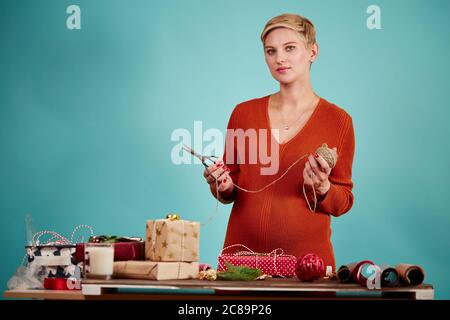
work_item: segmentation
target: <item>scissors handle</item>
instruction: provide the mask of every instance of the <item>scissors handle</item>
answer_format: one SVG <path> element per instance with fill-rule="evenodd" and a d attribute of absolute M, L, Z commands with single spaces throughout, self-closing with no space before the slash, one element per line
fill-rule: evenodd
<path fill-rule="evenodd" d="M 206 163 L 206 160 L 210 161 L 212 163 L 209 165 L 214 165 L 218 161 L 218 157 L 214 156 L 202 156 L 202 162 L 205 167 L 206 167 L 210 166 Z"/>
<path fill-rule="evenodd" d="M 216 156 L 204 156 L 196 152 L 191 148 L 185 145 L 183 145 L 183 149 L 188 152 L 192 154 L 195 157 L 199 159 L 206 168 L 216 163 L 218 159 L 218 157 Z M 209 161 L 212 163 L 210 164 L 209 164 L 205 161 Z"/>

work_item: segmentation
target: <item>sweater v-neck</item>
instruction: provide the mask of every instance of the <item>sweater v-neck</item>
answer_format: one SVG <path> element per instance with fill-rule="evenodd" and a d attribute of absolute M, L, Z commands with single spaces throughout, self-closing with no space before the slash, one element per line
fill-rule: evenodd
<path fill-rule="evenodd" d="M 306 131 L 313 121 L 316 116 L 317 118 L 318 111 L 321 106 L 323 102 L 323 98 L 319 96 L 319 100 L 313 111 L 313 112 L 308 119 L 301 129 L 292 137 L 288 140 L 282 143 L 280 143 L 275 138 L 272 133 L 272 130 L 270 122 L 269 113 L 269 106 L 270 98 L 270 94 L 265 97 L 264 108 L 265 115 L 266 121 L 266 126 L 270 133 L 273 139 L 280 147 L 284 148 L 293 141 L 297 139 L 304 134 L 305 130 Z"/>

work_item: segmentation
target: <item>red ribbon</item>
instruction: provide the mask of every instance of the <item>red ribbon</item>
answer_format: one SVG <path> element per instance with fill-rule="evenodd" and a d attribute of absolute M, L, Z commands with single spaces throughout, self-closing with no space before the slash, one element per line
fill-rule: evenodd
<path fill-rule="evenodd" d="M 49 290 L 80 290 L 81 286 L 77 286 L 80 288 L 76 289 L 78 287 L 74 285 L 70 287 L 74 287 L 72 289 L 68 287 L 68 281 L 74 282 L 76 280 L 61 278 L 45 278 L 44 281 L 44 288 Z"/>

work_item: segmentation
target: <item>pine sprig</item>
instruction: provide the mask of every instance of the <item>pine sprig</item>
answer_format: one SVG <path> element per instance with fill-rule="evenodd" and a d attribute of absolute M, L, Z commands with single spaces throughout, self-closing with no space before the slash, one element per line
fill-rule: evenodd
<path fill-rule="evenodd" d="M 262 275 L 262 271 L 256 268 L 251 268 L 247 266 L 235 266 L 227 262 L 225 262 L 226 267 L 226 271 L 222 271 L 217 273 L 217 277 L 219 280 L 240 281 L 250 281 L 255 280 Z"/>

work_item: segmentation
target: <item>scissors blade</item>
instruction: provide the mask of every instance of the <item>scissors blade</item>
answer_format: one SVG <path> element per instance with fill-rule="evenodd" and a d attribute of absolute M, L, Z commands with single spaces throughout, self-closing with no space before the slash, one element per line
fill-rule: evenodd
<path fill-rule="evenodd" d="M 205 167 L 207 167 L 209 166 L 205 163 L 204 158 L 203 156 L 199 154 L 189 147 L 183 144 L 183 149 L 188 152 L 190 153 L 194 156 L 200 160 Z"/>

